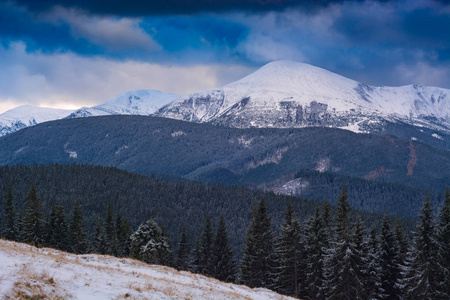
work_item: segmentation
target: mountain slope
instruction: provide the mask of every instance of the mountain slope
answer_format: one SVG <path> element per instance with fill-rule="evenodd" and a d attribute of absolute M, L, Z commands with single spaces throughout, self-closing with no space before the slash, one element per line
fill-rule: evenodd
<path fill-rule="evenodd" d="M 69 115 L 67 118 L 88 117 L 92 116 L 113 115 L 150 115 L 163 106 L 171 102 L 180 96 L 172 94 L 168 94 L 153 90 L 135 90 L 137 91 L 132 91 L 121 94 L 101 104 L 93 107 L 83 107 Z"/>
<path fill-rule="evenodd" d="M 180 97 L 169 105 L 160 109 L 155 115 L 159 116 L 201 123 L 207 122 L 231 127 L 244 128 L 254 127 L 297 128 L 313 126 L 336 127 L 358 132 L 370 132 L 384 128 L 386 123 L 399 122 L 427 128 L 450 134 L 450 90 L 440 88 L 412 85 L 397 87 L 374 87 L 346 78 L 323 69 L 306 64 L 287 61 L 277 61 L 266 65 L 247 77 L 218 89 L 206 90 Z"/>
<path fill-rule="evenodd" d="M 23 105 L 7 111 L 1 114 L 0 115 L 0 137 L 11 133 L 26 127 L 35 125 L 43 122 L 60 119 L 64 118 L 72 112 L 71 110 L 67 110 L 48 108 L 37 107 L 29 105 Z"/>
<path fill-rule="evenodd" d="M 277 129 L 239 129 L 193 123 L 161 118 L 138 116 L 107 116 L 103 117 L 71 119 L 55 121 L 28 128 L 0 139 L 0 164 L 65 163 L 83 163 L 113 166 L 143 174 L 165 174 L 179 176 L 193 180 L 212 180 L 250 186 L 254 186 L 273 181 L 305 169 L 313 169 L 362 178 L 366 178 L 427 189 L 440 190 L 450 183 L 450 156 L 448 151 L 435 149 L 421 143 L 399 139 L 395 137 L 353 133 L 349 131 L 329 128 Z"/>
<path fill-rule="evenodd" d="M 221 282 L 217 280 L 201 275 L 178 271 L 172 268 L 155 265 L 149 265 L 137 260 L 100 255 L 77 255 L 47 248 L 38 248 L 23 244 L 8 241 L 0 240 L 0 298 L 5 299 L 122 299 L 130 298 L 135 299 L 281 299 L 293 299 L 262 288 L 252 289 L 245 286 Z"/>

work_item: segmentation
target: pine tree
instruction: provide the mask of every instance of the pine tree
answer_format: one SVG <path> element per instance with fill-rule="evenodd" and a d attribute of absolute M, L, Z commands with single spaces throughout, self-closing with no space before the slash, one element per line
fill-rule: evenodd
<path fill-rule="evenodd" d="M 16 217 L 16 213 L 14 205 L 14 201 L 12 193 L 12 188 L 10 184 L 9 183 L 8 187 L 4 210 L 5 216 L 5 225 L 3 235 L 5 239 L 14 240 L 18 239 L 17 238 L 17 230 Z"/>
<path fill-rule="evenodd" d="M 401 275 L 401 268 L 398 259 L 399 255 L 397 251 L 396 242 L 393 230 L 392 230 L 389 217 L 386 214 L 383 219 L 379 241 L 379 259 L 381 270 L 380 276 L 383 292 L 383 299 L 402 299 L 401 291 L 397 284 Z"/>
<path fill-rule="evenodd" d="M 178 246 L 176 265 L 177 269 L 180 270 L 187 271 L 189 268 L 189 245 L 188 243 L 186 230 L 184 225 L 183 224 L 182 228 L 180 240 Z"/>
<path fill-rule="evenodd" d="M 117 241 L 116 228 L 113 215 L 113 213 L 110 203 L 108 206 L 107 213 L 105 221 L 105 240 L 106 250 L 105 254 L 114 255 L 118 254 L 117 253 Z"/>
<path fill-rule="evenodd" d="M 39 199 L 38 199 L 36 190 L 34 185 L 32 185 L 27 195 L 28 200 L 26 204 L 26 214 L 24 222 L 24 238 L 25 242 L 29 243 L 35 246 L 39 247 L 43 244 L 44 240 L 44 223 L 42 209 L 42 205 Z"/>
<path fill-rule="evenodd" d="M 205 275 L 211 275 L 212 271 L 212 267 L 210 261 L 212 252 L 213 240 L 213 234 L 211 222 L 210 217 L 206 215 L 205 225 L 201 236 L 200 243 L 200 249 L 199 247 L 200 253 L 198 271 L 199 272 Z"/>
<path fill-rule="evenodd" d="M 243 284 L 252 287 L 266 287 L 270 288 L 273 286 L 274 274 L 273 234 L 271 228 L 271 222 L 263 199 L 262 198 L 258 205 L 254 208 L 250 225 L 246 237 L 243 252 L 243 257 L 240 272 L 240 279 Z"/>
<path fill-rule="evenodd" d="M 317 300 L 325 298 L 324 284 L 325 278 L 324 276 L 325 272 L 324 268 L 325 260 L 325 242 L 328 238 L 323 222 L 323 216 L 320 215 L 319 207 L 317 205 L 316 211 L 314 216 L 310 217 L 307 224 L 305 241 L 306 261 L 306 265 L 305 272 L 306 276 L 304 284 L 305 286 L 308 299 Z"/>
<path fill-rule="evenodd" d="M 194 273 L 200 273 L 200 259 L 201 255 L 200 250 L 200 236 L 198 236 L 196 242 L 195 247 L 193 252 L 192 255 L 189 266 L 189 270 L 193 272 Z"/>
<path fill-rule="evenodd" d="M 160 264 L 170 253 L 169 244 L 167 239 L 164 235 L 160 227 L 150 218 L 146 223 L 140 225 L 136 231 L 131 235 L 131 253 L 134 258 L 141 260 L 148 263 Z"/>
<path fill-rule="evenodd" d="M 415 249 L 411 251 L 410 255 L 409 272 L 407 279 L 407 299 L 445 299 L 440 292 L 440 283 L 442 280 L 441 276 L 442 272 L 439 266 L 438 257 L 438 243 L 436 239 L 436 231 L 432 213 L 433 209 L 430 197 L 427 197 L 421 210 L 420 220 L 417 226 L 417 231 L 414 238 Z"/>
<path fill-rule="evenodd" d="M 350 300 L 351 299 L 364 299 L 368 296 L 365 294 L 363 272 L 361 268 L 363 264 L 362 258 L 353 241 L 359 237 L 351 234 L 350 227 L 351 224 L 349 214 L 351 208 L 347 200 L 348 196 L 347 191 L 344 185 L 342 191 L 339 197 L 337 208 L 336 221 L 336 240 L 329 245 L 331 246 L 327 251 L 327 256 L 326 267 L 327 265 L 326 279 L 328 299 Z"/>
<path fill-rule="evenodd" d="M 450 190 L 447 186 L 444 202 L 440 210 L 438 220 L 438 229 L 437 233 L 438 235 L 437 239 L 438 243 L 438 257 L 441 268 L 441 272 L 440 277 L 442 278 L 440 286 L 439 288 L 441 292 L 443 297 L 450 299 Z"/>
<path fill-rule="evenodd" d="M 304 250 L 302 245 L 300 242 L 300 226 L 296 218 L 294 210 L 291 204 L 289 202 L 284 221 L 282 224 L 280 230 L 280 236 L 277 240 L 275 250 L 277 262 L 277 275 L 275 287 L 279 292 L 296 297 L 300 296 L 299 285 L 304 283 L 303 272 L 305 263 L 302 259 L 304 254 Z"/>
<path fill-rule="evenodd" d="M 225 222 L 221 214 L 219 223 L 214 240 L 212 252 L 211 254 L 212 276 L 222 281 L 231 282 L 235 281 L 235 263 L 233 257 L 233 253 L 229 245 L 228 240 L 228 235 L 226 229 Z"/>
<path fill-rule="evenodd" d="M 71 251 L 77 254 L 83 254 L 88 252 L 89 244 L 87 237 L 87 234 L 85 230 L 85 226 L 83 216 L 80 205 L 77 199 L 73 208 L 71 221 L 70 224 L 70 245 Z"/>

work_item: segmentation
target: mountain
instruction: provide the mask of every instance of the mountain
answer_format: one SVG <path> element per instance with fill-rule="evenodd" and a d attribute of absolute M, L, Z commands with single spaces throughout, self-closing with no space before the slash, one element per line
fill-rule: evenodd
<path fill-rule="evenodd" d="M 29 126 L 32 126 L 43 122 L 60 119 L 64 118 L 72 112 L 71 110 L 56 109 L 39 107 L 28 105 L 24 105 L 12 109 L 0 114 L 0 137 L 11 133 Z"/>
<path fill-rule="evenodd" d="M 99 105 L 91 107 L 84 107 L 75 111 L 58 109 L 36 107 L 29 105 L 21 106 L 10 110 L 0 115 L 0 137 L 6 135 L 24 128 L 48 121 L 66 118 L 73 118 L 97 116 L 110 115 L 150 115 L 163 106 L 169 103 L 180 96 L 172 94 L 168 94 L 153 90 L 137 90 L 121 94 Z"/>
<path fill-rule="evenodd" d="M 316 126 L 341 128 L 357 132 L 390 134 L 389 128 L 403 125 L 413 127 L 415 132 L 400 133 L 402 138 L 417 139 L 424 128 L 428 130 L 427 136 L 437 140 L 446 140 L 445 148 L 449 148 L 450 132 L 450 90 L 441 88 L 412 85 L 398 87 L 370 86 L 344 77 L 326 70 L 306 64 L 289 61 L 277 61 L 268 64 L 244 78 L 221 88 L 202 91 L 180 97 L 169 105 L 162 108 L 155 114 L 159 116 L 201 123 L 208 123 L 239 128 L 298 128 Z"/>
<path fill-rule="evenodd" d="M 240 129 L 145 116 L 102 116 L 104 117 L 68 119 L 49 122 L 25 129 L 10 135 L 0 138 L 0 164 L 69 163 L 84 163 L 115 167 L 142 174 L 164 174 L 183 177 L 187 179 L 211 182 L 223 182 L 255 187 L 307 169 L 392 183 L 427 189 L 441 190 L 450 183 L 450 158 L 449 151 L 437 149 L 416 141 L 399 139 L 395 137 L 366 134 L 358 134 L 345 130 L 330 128 L 313 127 L 296 129 L 256 128 Z"/>
<path fill-rule="evenodd" d="M 29 245 L 4 240 L 0 240 L 0 277 L 2 281 L 0 288 L 0 298 L 5 299 L 111 299 L 238 299 L 256 299 L 260 300 L 269 299 L 294 299 L 263 288 L 252 289 L 248 287 L 224 282 L 198 274 L 176 270 L 172 268 L 155 265 L 150 265 L 133 259 L 91 254 L 79 255 L 69 253 L 48 248 L 37 248 Z"/>
<path fill-rule="evenodd" d="M 166 105 L 179 97 L 178 95 L 168 94 L 153 90 L 137 90 L 124 93 L 117 96 L 97 106 L 81 108 L 69 115 L 67 118 L 72 118 L 96 116 L 111 115 L 151 115 L 164 105 Z"/>

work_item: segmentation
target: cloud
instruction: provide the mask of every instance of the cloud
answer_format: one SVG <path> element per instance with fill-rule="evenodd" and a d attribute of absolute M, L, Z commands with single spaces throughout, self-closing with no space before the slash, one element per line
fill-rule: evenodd
<path fill-rule="evenodd" d="M 169 66 L 135 61 L 120 61 L 110 60 L 98 57 L 85 57 L 70 53 L 63 53 L 50 55 L 39 52 L 28 53 L 24 44 L 19 42 L 11 45 L 7 48 L 0 46 L 0 56 L 5 59 L 0 60 L 0 112 L 12 107 L 12 103 L 16 105 L 29 104 L 64 108 L 71 107 L 92 106 L 103 102 L 123 92 L 139 89 L 154 89 L 169 93 L 182 94 L 208 88 L 218 87 L 235 76 L 239 77 L 249 71 L 242 66 L 226 65 Z"/>

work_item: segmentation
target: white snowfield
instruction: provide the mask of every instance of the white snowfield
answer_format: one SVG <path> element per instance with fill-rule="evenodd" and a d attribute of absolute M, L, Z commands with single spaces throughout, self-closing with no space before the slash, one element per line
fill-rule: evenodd
<path fill-rule="evenodd" d="M 168 104 L 180 96 L 177 95 L 164 93 L 154 90 L 137 90 L 135 91 L 127 92 L 119 95 L 97 106 L 88 108 L 86 107 L 81 108 L 68 116 L 69 118 L 110 115 L 151 115 L 163 106 Z"/>
<path fill-rule="evenodd" d="M 55 120 L 63 118 L 73 112 L 70 110 L 36 107 L 31 105 L 24 105 L 12 109 L 7 111 L 0 115 L 0 136 L 8 134 L 26 127 L 35 125 L 43 122 Z"/>
<path fill-rule="evenodd" d="M 244 286 L 221 282 L 217 280 L 188 272 L 180 272 L 172 268 L 154 265 L 149 265 L 136 260 L 99 255 L 77 255 L 46 248 L 37 248 L 24 244 L 4 240 L 0 240 L 0 299 L 30 298 L 34 296 L 40 295 L 42 299 L 79 299 L 83 300 L 118 299 L 293 299 L 262 288 L 252 289 Z"/>
<path fill-rule="evenodd" d="M 152 90 L 137 90 L 121 94 L 99 105 L 92 107 L 84 107 L 75 111 L 71 110 L 62 110 L 58 109 L 37 107 L 29 105 L 21 106 L 10 110 L 0 115 L 0 137 L 24 128 L 30 126 L 49 121 L 67 118 L 88 117 L 92 116 L 115 115 L 150 115 L 163 106 L 171 102 L 180 96 L 172 94 L 168 94 Z"/>
<path fill-rule="evenodd" d="M 406 120 L 410 123 L 424 123 L 428 117 L 436 118 L 436 122 L 450 127 L 450 90 L 441 88 L 412 85 L 396 87 L 377 87 L 366 85 L 312 65 L 290 61 L 276 61 L 268 64 L 240 80 L 217 89 L 206 90 L 180 97 L 169 105 L 161 109 L 157 114 L 161 116 L 198 122 L 212 122 L 226 118 L 224 124 L 236 127 L 302 127 L 311 126 L 313 119 L 326 126 L 341 127 L 354 131 L 359 131 L 358 126 L 350 126 L 369 119 Z M 338 119 L 335 126 L 331 125 L 334 118 Z M 343 118 L 345 125 L 341 125 Z"/>

